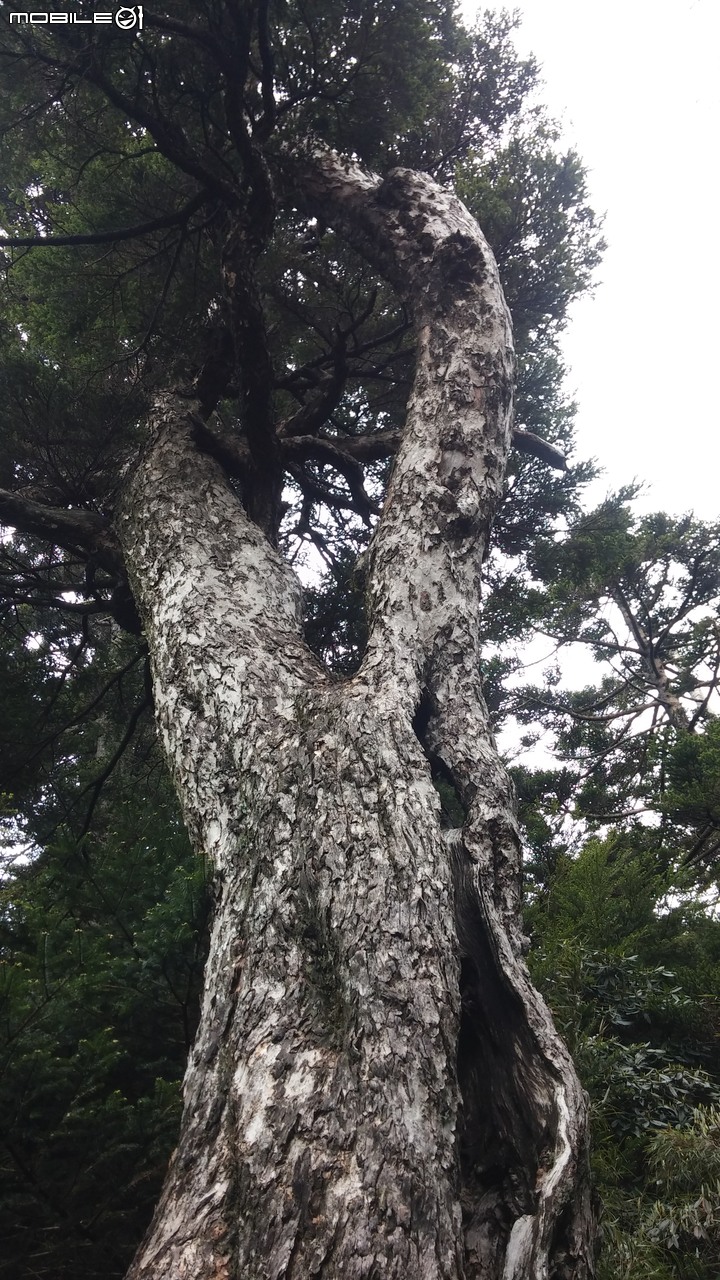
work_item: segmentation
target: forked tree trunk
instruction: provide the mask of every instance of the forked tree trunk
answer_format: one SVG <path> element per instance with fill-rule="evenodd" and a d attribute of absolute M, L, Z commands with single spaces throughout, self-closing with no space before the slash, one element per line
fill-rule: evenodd
<path fill-rule="evenodd" d="M 297 161 L 293 179 L 306 202 L 356 241 L 403 292 L 414 312 L 419 357 L 404 439 L 370 557 L 371 640 L 359 674 L 340 683 L 323 670 L 301 640 L 300 592 L 293 574 L 242 510 L 216 462 L 195 450 L 186 401 L 169 393 L 158 402 L 150 445 L 127 487 L 119 527 L 151 649 L 160 728 L 192 838 L 215 866 L 217 899 L 200 1029 L 187 1069 L 182 1130 L 155 1219 L 128 1275 L 136 1280 L 280 1280 L 288 1277 L 522 1280 L 591 1275 L 585 1102 L 570 1060 L 525 969 L 519 911 L 520 853 L 510 784 L 497 756 L 481 691 L 478 644 L 480 574 L 487 533 L 502 485 L 511 425 L 513 362 L 510 324 L 490 249 L 463 205 L 422 175 L 398 171 L 383 182 L 326 153 Z M 456 792 L 457 827 L 445 826 L 432 775 Z"/>

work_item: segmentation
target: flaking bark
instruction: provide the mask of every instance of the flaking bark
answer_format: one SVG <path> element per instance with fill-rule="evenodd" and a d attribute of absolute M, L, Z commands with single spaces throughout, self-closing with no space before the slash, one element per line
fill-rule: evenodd
<path fill-rule="evenodd" d="M 151 648 L 159 725 L 193 841 L 215 867 L 216 905 L 200 1030 L 188 1065 L 182 1132 L 153 1224 L 129 1274 L 132 1280 L 274 1280 L 308 1277 L 524 1280 L 591 1275 L 584 1100 L 568 1055 L 526 973 L 520 924 L 520 853 L 511 788 L 490 734 L 479 674 L 478 616 L 481 566 L 491 519 L 500 496 L 512 427 L 513 354 L 510 324 L 490 249 L 463 205 L 425 176 L 398 170 L 383 181 L 323 150 L 282 161 L 299 199 L 361 247 L 403 294 L 415 318 L 418 358 L 406 427 L 369 559 L 370 641 L 359 673 L 343 683 L 332 681 L 303 644 L 297 580 L 235 498 L 216 459 L 198 452 L 189 402 L 169 392 L 157 401 L 148 449 L 126 487 L 118 528 Z M 456 792 L 456 823 L 446 827 L 433 775 Z"/>

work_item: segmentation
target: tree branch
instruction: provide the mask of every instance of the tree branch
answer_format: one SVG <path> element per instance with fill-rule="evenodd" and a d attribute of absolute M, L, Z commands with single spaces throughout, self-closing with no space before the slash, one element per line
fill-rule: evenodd
<path fill-rule="evenodd" d="M 335 452 L 364 463 L 383 460 L 396 454 L 402 441 L 402 430 L 387 430 L 373 433 L 365 433 L 354 436 L 345 436 L 296 438 L 293 442 L 287 442 L 290 447 L 294 444 L 303 444 L 310 452 L 313 444 L 330 445 Z"/>
<path fill-rule="evenodd" d="M 104 93 L 109 102 L 131 120 L 145 128 L 154 139 L 162 154 L 182 171 L 195 178 L 201 186 L 208 188 L 230 206 L 237 204 L 239 195 L 235 181 L 221 177 L 213 170 L 197 161 L 181 132 L 172 130 L 167 121 L 155 116 L 136 99 L 132 99 L 120 92 L 112 82 L 93 64 L 83 68 L 84 77 Z"/>
<path fill-rule="evenodd" d="M 75 509 L 49 507 L 11 491 L 0 489 L 0 521 L 25 533 L 71 551 L 82 550 L 96 555 L 101 565 L 116 574 L 123 566 L 121 551 L 108 521 L 97 513 Z"/>
<path fill-rule="evenodd" d="M 324 438 L 312 437 L 298 437 L 285 443 L 285 450 L 287 455 L 300 461 L 315 459 L 335 468 L 345 479 L 358 512 L 369 525 L 371 515 L 379 515 L 380 510 L 377 504 L 372 501 L 364 488 L 362 467 L 359 462 L 348 456 L 332 442 Z"/>
<path fill-rule="evenodd" d="M 202 207 L 210 198 L 207 192 L 203 191 L 197 195 L 175 214 L 167 215 L 133 227 L 97 232 L 80 233 L 68 235 L 30 236 L 21 237 L 9 236 L 0 236 L 0 247 L 65 247 L 86 245 L 116 243 L 143 236 L 155 231 L 186 224 L 192 214 Z"/>
<path fill-rule="evenodd" d="M 567 460 L 560 450 L 546 440 L 529 431 L 525 428 L 518 426 L 513 429 L 512 442 L 513 446 L 520 451 L 527 453 L 546 463 L 550 467 L 563 471 L 568 471 Z"/>

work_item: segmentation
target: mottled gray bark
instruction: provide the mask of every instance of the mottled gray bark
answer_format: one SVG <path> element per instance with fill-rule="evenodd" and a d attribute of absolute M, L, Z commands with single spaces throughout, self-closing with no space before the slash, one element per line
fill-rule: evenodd
<path fill-rule="evenodd" d="M 287 164 L 302 199 L 367 251 L 409 301 L 417 329 L 418 362 L 404 436 L 369 559 L 370 643 L 359 674 L 341 683 L 330 678 L 302 643 L 298 582 L 234 496 L 215 460 L 196 451 L 186 401 L 169 393 L 158 401 L 150 445 L 127 485 L 118 527 L 151 649 L 159 724 L 192 838 L 215 867 L 217 899 L 200 1029 L 188 1066 L 181 1137 L 152 1227 L 129 1274 L 135 1280 L 433 1277 L 520 1280 L 590 1275 L 584 1100 L 569 1058 L 525 969 L 519 911 L 520 853 L 510 785 L 492 741 L 480 684 L 478 638 L 480 574 L 487 533 L 501 490 L 511 429 L 513 370 L 511 329 L 491 252 L 463 205 L 423 175 L 397 171 L 384 182 L 322 152 Z M 456 793 L 455 828 L 445 825 L 433 775 Z"/>

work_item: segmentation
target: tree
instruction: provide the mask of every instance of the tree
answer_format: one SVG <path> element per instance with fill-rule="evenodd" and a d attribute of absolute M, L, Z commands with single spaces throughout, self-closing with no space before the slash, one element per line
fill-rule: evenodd
<path fill-rule="evenodd" d="M 637 519 L 623 499 L 613 499 L 574 522 L 563 539 L 539 537 L 529 558 L 535 581 L 529 592 L 540 628 L 562 648 L 584 645 L 604 673 L 596 686 L 570 692 L 559 683 L 559 671 L 552 670 L 544 688 L 524 687 L 516 691 L 504 709 L 526 722 L 538 721 L 555 734 L 556 748 L 567 769 L 555 778 L 578 818 L 602 823 L 654 817 L 661 829 L 650 837 L 658 853 L 664 846 L 666 860 L 684 855 L 707 870 L 717 854 L 717 819 L 714 792 L 720 653 L 717 613 L 720 600 L 720 529 L 687 516 L 676 520 L 660 512 Z"/>
<path fill-rule="evenodd" d="M 576 857 L 559 858 L 550 889 L 536 893 L 525 918 L 533 932 L 532 971 L 567 1039 L 591 1102 L 594 1183 L 603 1204 L 598 1265 L 600 1277 L 628 1276 L 636 1280 L 692 1276 L 698 1280 L 714 1275 L 719 1187 L 717 1176 L 717 1106 L 720 1090 L 717 1054 L 720 922 L 697 896 L 679 893 L 674 877 L 661 873 L 649 836 L 642 848 L 632 827 L 613 831 L 605 839 L 589 838 Z"/>
<path fill-rule="evenodd" d="M 497 754 L 480 685 L 480 575 L 513 435 L 514 356 L 510 323 L 492 251 L 471 214 L 434 176 L 398 164 L 420 164 L 446 179 L 455 166 L 499 158 L 535 73 L 512 55 L 506 20 L 466 37 L 443 2 L 270 5 L 208 0 L 199 6 L 169 4 L 132 37 L 113 29 L 7 27 L 4 57 L 13 74 L 4 157 L 7 302 L 3 341 L 6 388 L 0 517 L 19 534 L 4 550 L 4 590 L 16 625 L 35 609 L 26 648 L 48 608 L 77 622 L 89 654 L 101 644 L 91 620 L 109 617 L 148 647 L 157 723 L 193 845 L 213 869 L 214 912 L 200 1025 L 187 1069 L 181 1134 L 153 1223 L 128 1275 L 140 1278 L 267 1275 L 582 1277 L 593 1273 L 585 1101 L 571 1061 L 526 970 L 520 915 L 521 854 L 511 786 Z M 356 670 L 339 680 L 303 639 L 300 583 L 287 563 L 309 539 L 332 564 L 373 530 L 364 564 L 367 640 Z M 584 285 L 597 242 L 577 167 L 569 163 L 549 192 L 558 214 L 544 225 L 521 219 L 509 241 L 516 277 L 523 244 L 541 261 L 528 335 Z M 561 464 L 532 431 L 515 435 L 517 445 Z M 563 237 L 583 248 L 573 263 L 550 251 Z M 74 640 L 68 625 L 52 657 L 61 670 Z M 566 270 L 561 303 L 549 286 Z M 505 190 L 506 210 L 524 194 Z"/>

